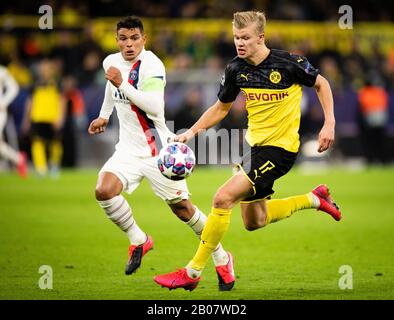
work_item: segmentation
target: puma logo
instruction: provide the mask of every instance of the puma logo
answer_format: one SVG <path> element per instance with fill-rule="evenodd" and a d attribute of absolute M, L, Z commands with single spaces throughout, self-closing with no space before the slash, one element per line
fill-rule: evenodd
<path fill-rule="evenodd" d="M 304 59 L 301 58 L 297 59 L 297 62 L 302 62 L 303 60 Z"/>
<path fill-rule="evenodd" d="M 244 75 L 246 74 L 241 74 L 241 78 L 244 78 L 247 82 L 248 80 L 248 74 Z"/>

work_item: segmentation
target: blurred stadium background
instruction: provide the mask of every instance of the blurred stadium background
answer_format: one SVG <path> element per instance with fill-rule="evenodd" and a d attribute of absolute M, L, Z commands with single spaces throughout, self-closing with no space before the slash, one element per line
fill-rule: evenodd
<path fill-rule="evenodd" d="M 324 76 L 330 81 L 334 94 L 337 123 L 337 143 L 330 161 L 364 163 L 369 162 L 392 163 L 394 159 L 394 35 L 393 12 L 380 5 L 379 1 L 347 2 L 353 9 L 354 29 L 340 29 L 338 25 L 340 1 L 270 1 L 266 0 L 244 1 L 132 1 L 72 1 L 26 2 L 17 1 L 0 3 L 0 43 L 0 63 L 7 66 L 21 86 L 20 93 L 9 109 L 10 119 L 6 132 L 9 141 L 23 150 L 30 152 L 29 136 L 22 133 L 21 126 L 26 101 L 31 86 L 37 81 L 39 64 L 48 60 L 69 103 L 69 126 L 65 127 L 63 165 L 70 167 L 97 167 L 111 154 L 113 145 L 117 138 L 116 120 L 106 135 L 92 138 L 87 135 L 86 130 L 88 123 L 98 115 L 103 96 L 105 81 L 101 64 L 104 56 L 117 50 L 114 35 L 114 27 L 119 18 L 128 14 L 140 15 L 143 19 L 148 37 L 147 48 L 152 50 L 166 63 L 168 82 L 166 89 L 166 117 L 168 121 L 175 121 L 175 131 L 189 127 L 216 98 L 218 83 L 224 67 L 235 55 L 231 30 L 232 13 L 237 10 L 256 8 L 263 9 L 267 15 L 266 39 L 269 47 L 281 48 L 307 56 L 312 64 L 319 68 Z M 388 101 L 385 106 L 386 120 L 374 136 L 361 123 L 361 104 L 380 97 L 373 94 L 362 98 L 360 92 L 368 82 L 383 89 Z M 322 124 L 323 114 L 313 89 L 305 88 L 302 106 L 303 119 L 300 131 L 303 142 L 315 138 Z M 241 95 L 229 116 L 220 126 L 228 129 L 246 127 L 245 112 Z M 44 4 L 51 5 L 54 15 L 53 30 L 39 30 L 38 25 L 38 8 Z M 74 94 L 65 92 L 70 81 L 79 89 L 82 99 L 76 99 Z"/>
<path fill-rule="evenodd" d="M 30 154 L 30 137 L 22 132 L 22 121 L 27 97 L 38 78 L 39 65 L 49 63 L 69 104 L 68 126 L 65 130 L 63 166 L 79 170 L 64 170 L 59 179 L 37 179 L 33 173 L 25 181 L 8 171 L 11 167 L 0 159 L 0 194 L 0 299 L 329 299 L 394 299 L 393 240 L 394 118 L 394 14 L 391 5 L 385 6 L 378 1 L 280 0 L 217 1 L 211 0 L 127 1 L 123 0 L 73 1 L 14 1 L 0 2 L 0 64 L 7 66 L 22 88 L 9 109 L 9 120 L 5 131 L 7 141 Z M 232 39 L 231 21 L 234 10 L 263 9 L 267 15 L 266 41 L 269 47 L 280 48 L 305 55 L 331 83 L 334 95 L 337 124 L 337 141 L 333 151 L 322 157 L 315 156 L 313 141 L 322 125 L 323 114 L 313 89 L 305 88 L 302 105 L 303 118 L 300 132 L 304 147 L 297 167 L 277 183 L 275 196 L 283 197 L 302 192 L 322 182 L 329 183 L 344 213 L 344 220 L 337 224 L 324 215 L 317 215 L 311 210 L 282 223 L 254 233 L 244 232 L 238 208 L 234 212 L 231 226 L 223 244 L 234 252 L 238 280 L 235 290 L 224 295 L 218 292 L 213 268 L 209 266 L 203 283 L 193 293 L 163 290 L 152 283 L 152 276 L 185 264 L 197 245 L 195 236 L 175 218 L 163 202 L 153 196 L 146 182 L 129 198 L 139 224 L 155 238 L 157 248 L 145 258 L 142 269 L 131 278 L 122 275 L 128 240 L 105 217 L 95 202 L 93 193 L 98 169 L 112 152 L 117 138 L 117 120 L 113 121 L 104 135 L 89 137 L 86 130 L 89 122 L 98 115 L 103 96 L 105 81 L 101 63 L 105 55 L 116 51 L 115 24 L 122 16 L 134 14 L 142 17 L 148 37 L 147 49 L 153 50 L 165 63 L 167 71 L 166 102 L 166 119 L 175 123 L 175 130 L 189 127 L 216 98 L 219 81 L 226 63 L 235 55 Z M 188 181 L 194 200 L 204 212 L 208 212 L 213 192 L 230 176 L 230 170 L 198 166 Z M 362 104 L 371 105 L 375 100 L 388 102 L 378 106 L 385 116 L 376 128 L 367 128 L 362 123 Z M 220 125 L 224 128 L 246 128 L 246 116 L 241 95 L 227 118 Z M 54 290 L 40 290 L 37 285 L 39 265 L 50 264 L 54 270 Z M 338 290 L 338 267 L 349 264 L 354 269 L 354 290 Z M 50 4 L 54 14 L 53 30 L 38 29 L 38 7 Z M 353 29 L 340 29 L 338 9 L 343 3 L 353 8 Z M 359 92 L 370 83 L 380 92 L 363 98 Z M 75 96 L 69 94 L 70 86 L 79 91 Z M 315 163 L 320 170 L 312 170 Z"/>

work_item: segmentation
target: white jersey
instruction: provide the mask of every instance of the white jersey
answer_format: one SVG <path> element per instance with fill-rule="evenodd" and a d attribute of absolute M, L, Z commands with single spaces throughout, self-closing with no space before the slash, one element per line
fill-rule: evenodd
<path fill-rule="evenodd" d="M 6 112 L 6 109 L 9 105 L 14 99 L 17 95 L 19 90 L 19 87 L 17 83 L 5 67 L 1 66 L 0 67 L 0 112 Z"/>
<path fill-rule="evenodd" d="M 134 104 L 129 100 L 121 89 L 113 86 L 108 80 L 103 105 L 100 113 L 100 117 L 108 119 L 115 105 L 119 122 L 119 141 L 116 146 L 116 150 L 122 151 L 122 154 L 143 157 L 156 156 L 162 147 L 173 134 L 167 127 L 165 123 L 164 112 L 164 92 L 157 92 L 162 100 L 162 108 L 154 114 L 149 114 Z M 165 82 L 165 68 L 163 62 L 152 52 L 144 49 L 133 63 L 124 60 L 120 52 L 106 57 L 103 62 L 103 67 L 105 71 L 111 66 L 115 67 L 120 70 L 123 80 L 128 79 L 128 84 L 140 91 L 145 80 L 152 78 L 160 78 Z"/>

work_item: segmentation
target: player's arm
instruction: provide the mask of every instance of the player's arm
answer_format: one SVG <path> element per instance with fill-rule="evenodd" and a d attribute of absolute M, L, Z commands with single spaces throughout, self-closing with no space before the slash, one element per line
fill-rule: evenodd
<path fill-rule="evenodd" d="M 25 109 L 22 121 L 21 130 L 24 135 L 28 135 L 29 132 L 31 127 L 31 119 L 32 101 L 32 97 L 30 96 L 26 99 L 25 104 Z"/>
<path fill-rule="evenodd" d="M 188 130 L 185 133 L 175 136 L 173 140 L 176 141 L 185 143 L 199 133 L 200 131 L 205 130 L 214 126 L 227 116 L 228 113 L 232 106 L 232 102 L 226 103 L 221 102 L 218 98 L 215 104 L 205 111 L 198 121 Z"/>
<path fill-rule="evenodd" d="M 19 86 L 13 77 L 7 70 L 8 69 L 4 69 L 3 76 L 3 84 L 5 85 L 6 89 L 4 93 L 1 98 L 0 105 L 0 112 L 1 110 L 2 109 L 6 109 L 9 105 L 15 98 L 17 95 L 19 91 Z"/>
<path fill-rule="evenodd" d="M 114 106 L 114 102 L 112 98 L 112 95 L 110 86 L 110 82 L 108 81 L 106 85 L 105 94 L 102 106 L 100 112 L 99 117 L 92 121 L 90 124 L 88 129 L 88 133 L 92 135 L 94 134 L 98 134 L 104 132 L 109 121 L 109 119 L 113 111 Z"/>
<path fill-rule="evenodd" d="M 151 77 L 145 80 L 142 86 L 142 90 L 137 89 L 126 80 L 128 79 L 123 79 L 120 72 L 117 68 L 110 66 L 106 73 L 106 77 L 113 85 L 121 90 L 131 102 L 147 113 L 155 116 L 163 112 L 164 108 L 164 87 L 165 85 L 163 79 L 155 77 Z"/>
<path fill-rule="evenodd" d="M 60 112 L 59 119 L 54 123 L 54 127 L 55 131 L 60 131 L 64 125 L 65 120 L 66 116 L 66 101 L 64 97 L 62 96 L 61 95 L 60 102 Z"/>
<path fill-rule="evenodd" d="M 324 124 L 319 134 L 319 143 L 318 152 L 322 152 L 326 150 L 332 146 L 334 142 L 335 136 L 335 123 L 334 108 L 333 97 L 329 82 L 325 78 L 319 74 L 316 79 L 315 85 L 314 86 L 323 110 L 325 119 Z"/>

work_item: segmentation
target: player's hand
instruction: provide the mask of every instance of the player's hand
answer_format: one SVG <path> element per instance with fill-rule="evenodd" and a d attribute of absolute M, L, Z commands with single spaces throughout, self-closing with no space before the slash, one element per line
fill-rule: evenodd
<path fill-rule="evenodd" d="M 333 144 L 335 139 L 335 126 L 333 125 L 324 125 L 319 134 L 319 143 L 318 152 L 320 153 L 325 151 L 330 148 Z"/>
<path fill-rule="evenodd" d="M 91 122 L 88 129 L 88 133 L 91 135 L 102 133 L 105 131 L 107 125 L 109 120 L 107 119 L 101 118 L 99 117 Z"/>
<path fill-rule="evenodd" d="M 123 80 L 120 70 L 112 66 L 111 65 L 107 71 L 106 70 L 105 78 L 111 82 L 117 88 L 122 84 Z"/>
<path fill-rule="evenodd" d="M 172 139 L 172 141 L 177 142 L 186 143 L 194 137 L 194 133 L 190 129 L 185 132 L 179 135 L 174 136 Z"/>

